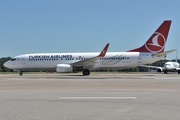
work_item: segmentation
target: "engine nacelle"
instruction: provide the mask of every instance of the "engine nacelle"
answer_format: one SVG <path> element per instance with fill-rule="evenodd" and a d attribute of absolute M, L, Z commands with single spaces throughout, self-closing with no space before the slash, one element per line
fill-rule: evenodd
<path fill-rule="evenodd" d="M 66 73 L 69 72 L 73 72 L 73 66 L 68 64 L 58 64 L 56 67 L 56 72 Z"/>
<path fill-rule="evenodd" d="M 158 72 L 162 72 L 164 70 L 162 68 L 158 68 L 157 71 Z"/>

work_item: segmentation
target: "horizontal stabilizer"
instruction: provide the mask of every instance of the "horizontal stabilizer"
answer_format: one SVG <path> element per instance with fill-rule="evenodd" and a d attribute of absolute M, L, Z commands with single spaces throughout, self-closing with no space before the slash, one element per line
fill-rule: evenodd
<path fill-rule="evenodd" d="M 164 56 L 176 50 L 174 49 L 175 50 L 171 50 L 159 53 L 152 54 L 152 56 L 159 57 Z"/>
<path fill-rule="evenodd" d="M 164 69 L 164 67 L 155 66 L 145 65 L 139 65 L 142 67 L 152 68 L 159 69 Z"/>

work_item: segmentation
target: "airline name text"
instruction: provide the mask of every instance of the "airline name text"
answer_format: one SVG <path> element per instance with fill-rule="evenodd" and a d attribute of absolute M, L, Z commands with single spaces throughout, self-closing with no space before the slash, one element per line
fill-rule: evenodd
<path fill-rule="evenodd" d="M 29 59 L 51 59 L 64 58 L 72 58 L 72 55 L 33 55 L 31 56 L 30 54 Z"/>

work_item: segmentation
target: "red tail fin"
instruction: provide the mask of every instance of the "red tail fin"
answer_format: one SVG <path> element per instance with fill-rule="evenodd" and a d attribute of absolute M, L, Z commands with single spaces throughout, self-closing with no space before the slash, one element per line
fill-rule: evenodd
<path fill-rule="evenodd" d="M 127 51 L 130 52 L 156 52 L 160 53 L 158 52 L 163 52 L 164 50 L 168 35 L 171 23 L 171 20 L 165 20 L 161 25 L 154 33 L 147 41 L 143 46 L 132 50 Z"/>

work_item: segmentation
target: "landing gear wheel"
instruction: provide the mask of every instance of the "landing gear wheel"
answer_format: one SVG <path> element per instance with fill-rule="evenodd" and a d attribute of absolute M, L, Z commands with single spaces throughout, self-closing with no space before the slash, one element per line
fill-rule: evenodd
<path fill-rule="evenodd" d="M 168 72 L 166 71 L 164 71 L 164 74 L 168 74 Z"/>
<path fill-rule="evenodd" d="M 90 71 L 88 69 L 84 69 L 86 70 L 83 70 L 83 75 L 90 75 Z"/>
<path fill-rule="evenodd" d="M 21 72 L 20 70 L 19 75 L 22 76 L 23 74 L 22 70 Z"/>

